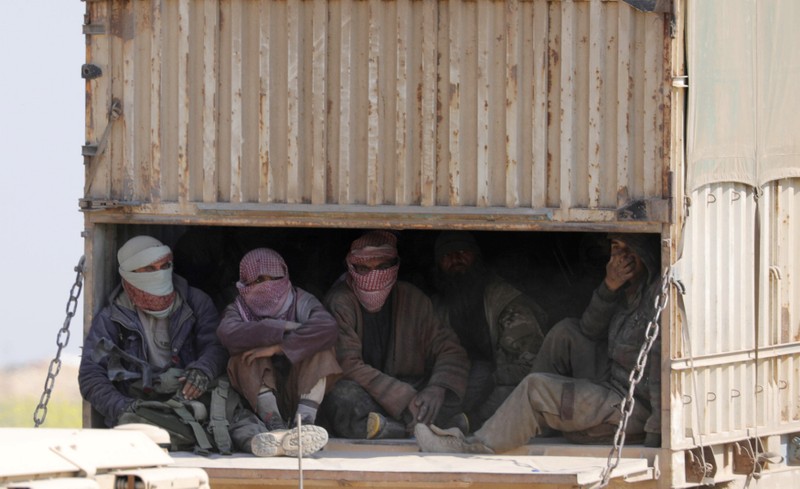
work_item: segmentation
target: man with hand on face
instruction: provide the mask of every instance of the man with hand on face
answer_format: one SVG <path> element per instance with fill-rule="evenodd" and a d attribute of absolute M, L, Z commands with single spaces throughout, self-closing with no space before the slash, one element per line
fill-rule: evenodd
<path fill-rule="evenodd" d="M 469 357 L 471 365 L 463 406 L 468 422 L 468 428 L 477 429 L 490 417 L 531 369 L 544 337 L 542 331 L 547 315 L 537 303 L 491 271 L 484 262 L 480 248 L 472 234 L 464 231 L 444 231 L 437 237 L 434 247 L 436 266 L 434 282 L 438 293 L 433 297 L 434 307 L 443 324 L 449 325 L 457 334 Z"/>
<path fill-rule="evenodd" d="M 447 427 L 461 417 L 460 405 L 466 384 L 468 359 L 454 332 L 440 323 L 427 296 L 411 284 L 397 280 L 399 262 L 395 235 L 385 231 L 372 231 L 354 241 L 346 258 L 347 270 L 345 279 L 333 285 L 324 302 L 339 324 L 337 355 L 344 376 L 326 397 L 322 406 L 331 429 L 340 437 L 361 439 L 406 438 L 414 425 L 435 422 Z"/>
<path fill-rule="evenodd" d="M 621 419 L 620 405 L 630 389 L 629 375 L 636 365 L 649 323 L 655 316 L 655 299 L 661 291 L 659 276 L 659 242 L 657 236 L 638 234 L 611 234 L 609 238 L 611 242 L 611 257 L 607 265 L 605 279 L 595 291 L 589 305 L 581 318 L 569 318 L 558 323 L 547 335 L 534 364 L 534 369 L 512 393 L 493 416 L 470 438 L 457 431 L 417 425 L 415 433 L 422 451 L 439 452 L 493 453 L 506 451 L 522 445 L 546 428 L 562 431 L 566 439 L 579 443 L 610 443 Z M 660 447 L 661 394 L 660 371 L 660 341 L 657 337 L 650 350 L 644 375 L 634 390 L 634 408 L 627 422 L 626 437 L 628 441 L 644 441 L 646 446 Z"/>

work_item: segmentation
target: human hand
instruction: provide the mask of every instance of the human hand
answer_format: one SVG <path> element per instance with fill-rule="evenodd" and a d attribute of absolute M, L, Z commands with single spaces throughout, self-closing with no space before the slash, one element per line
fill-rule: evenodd
<path fill-rule="evenodd" d="M 408 408 L 413 417 L 413 421 L 428 425 L 435 419 L 444 401 L 445 393 L 445 389 L 439 386 L 429 385 L 415 395 L 409 404 Z"/>
<path fill-rule="evenodd" d="M 612 246 L 611 256 L 606 267 L 606 271 L 605 284 L 612 292 L 617 290 L 635 276 L 637 264 L 635 256 L 627 247 L 623 248 Z"/>
<path fill-rule="evenodd" d="M 118 425 L 122 418 L 126 414 L 134 414 L 141 401 L 134 399 L 118 414 L 117 419 L 117 423 Z"/>
<path fill-rule="evenodd" d="M 242 355 L 243 360 L 249 367 L 257 358 L 269 358 L 275 355 L 282 353 L 282 348 L 280 344 L 277 344 L 264 347 L 260 347 L 249 350 Z"/>
<path fill-rule="evenodd" d="M 179 381 L 183 382 L 184 384 L 181 390 L 181 395 L 187 400 L 193 400 L 199 397 L 207 390 L 210 380 L 208 376 L 198 369 L 188 369 L 184 377 L 179 378 Z"/>

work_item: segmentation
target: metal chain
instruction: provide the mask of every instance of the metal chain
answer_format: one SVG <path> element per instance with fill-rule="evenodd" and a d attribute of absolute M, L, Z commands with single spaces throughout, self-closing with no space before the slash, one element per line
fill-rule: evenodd
<path fill-rule="evenodd" d="M 44 423 L 47 413 L 47 405 L 51 396 L 56 377 L 61 370 L 62 362 L 60 358 L 63 348 L 67 346 L 70 338 L 70 323 L 76 312 L 80 295 L 83 287 L 83 277 L 85 258 L 83 255 L 79 261 L 78 265 L 73 269 L 76 271 L 76 279 L 70 290 L 69 298 L 66 305 L 66 317 L 61 329 L 58 332 L 56 343 L 58 347 L 56 354 L 50 364 L 42 395 L 33 416 L 34 421 L 37 428 Z"/>
<path fill-rule="evenodd" d="M 629 376 L 629 387 L 627 395 L 621 402 L 620 411 L 622 416 L 614 437 L 612 449 L 609 454 L 606 466 L 603 471 L 600 488 L 607 487 L 612 471 L 618 466 L 625 440 L 625 432 L 627 424 L 635 406 L 634 392 L 637 385 L 642 379 L 647 362 L 648 355 L 659 334 L 659 319 L 668 302 L 671 279 L 671 268 L 666 268 L 661 279 L 661 289 L 654 301 L 655 312 L 653 317 L 649 322 L 646 329 L 644 342 L 639 352 L 636 363 Z"/>

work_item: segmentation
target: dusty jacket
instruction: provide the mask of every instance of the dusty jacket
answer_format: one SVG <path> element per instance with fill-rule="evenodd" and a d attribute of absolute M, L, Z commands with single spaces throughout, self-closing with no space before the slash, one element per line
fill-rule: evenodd
<path fill-rule="evenodd" d="M 339 334 L 337 345 L 337 357 L 343 370 L 343 377 L 358 383 L 392 416 L 399 417 L 416 393 L 415 389 L 401 378 L 428 378 L 428 385 L 438 385 L 452 392 L 460 399 L 465 392 L 469 361 L 453 330 L 442 325 L 434 313 L 431 302 L 425 294 L 411 284 L 398 281 L 388 299 L 392 301 L 393 325 L 386 371 L 381 371 L 365 363 L 362 356 L 363 320 L 361 307 L 355 295 L 344 282 L 337 283 L 329 292 L 325 300 L 326 305 L 338 322 Z"/>
<path fill-rule="evenodd" d="M 529 297 L 499 277 L 494 277 L 486 286 L 483 306 L 486 322 L 489 326 L 489 332 L 496 365 L 495 380 L 499 385 L 516 385 L 529 373 L 544 338 L 542 327 L 546 322 L 546 312 Z M 447 307 L 441 301 L 434 297 L 434 306 L 442 323 L 451 326 Z"/>
<path fill-rule="evenodd" d="M 119 305 L 115 300 L 123 291 L 119 285 L 111 294 L 108 305 L 95 316 L 84 344 L 79 374 L 79 385 L 82 396 L 104 417 L 107 426 L 114 426 L 120 414 L 134 401 L 129 392 L 130 385 L 143 377 L 142 366 L 126 359 L 121 359 L 121 369 L 115 368 L 111 373 L 115 378 L 110 380 L 109 365 L 110 356 L 95 359 L 99 344 L 114 345 L 132 358 L 147 361 L 143 327 L 136 311 Z M 179 309 L 170 316 L 170 336 L 173 355 L 171 367 L 186 369 L 198 369 L 211 379 L 215 379 L 225 370 L 228 354 L 217 338 L 216 331 L 219 321 L 219 316 L 211 300 L 204 292 L 192 287 L 181 276 L 173 275 L 173 286 L 183 300 Z"/>
<path fill-rule="evenodd" d="M 294 364 L 306 359 L 315 353 L 333 347 L 338 333 L 336 322 L 331 315 L 313 295 L 299 288 L 295 288 L 295 300 L 291 307 L 289 315 L 290 320 L 281 320 L 265 318 L 258 321 L 243 321 L 235 302 L 228 306 L 225 310 L 217 333 L 222 343 L 232 355 L 237 355 L 253 348 L 281 344 L 284 355 Z"/>
<path fill-rule="evenodd" d="M 608 356 L 611 361 L 610 384 L 623 396 L 627 395 L 630 384 L 629 376 L 636 363 L 640 350 L 645 339 L 645 333 L 648 323 L 654 316 L 654 300 L 660 289 L 660 283 L 655 279 L 655 283 L 643 287 L 631 302 L 627 303 L 623 289 L 612 292 L 602 283 L 595 291 L 590 303 L 582 317 L 580 323 L 582 332 L 592 339 L 603 340 L 608 339 Z M 635 390 L 636 398 L 649 404 L 651 413 L 645 427 L 645 432 L 661 433 L 660 421 L 661 417 L 660 334 L 650 351 L 644 375 Z"/>

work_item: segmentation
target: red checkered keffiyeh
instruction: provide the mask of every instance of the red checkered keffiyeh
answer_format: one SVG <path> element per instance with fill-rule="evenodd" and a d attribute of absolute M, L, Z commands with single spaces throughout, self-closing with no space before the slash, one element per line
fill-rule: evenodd
<path fill-rule="evenodd" d="M 376 312 L 380 310 L 391 291 L 396 281 L 399 268 L 399 264 L 384 270 L 373 270 L 363 275 L 356 272 L 353 267 L 354 264 L 362 264 L 379 259 L 397 259 L 396 237 L 391 233 L 384 231 L 374 231 L 366 234 L 353 242 L 349 253 L 346 258 L 349 272 L 347 282 L 365 309 L 370 312 Z"/>
<path fill-rule="evenodd" d="M 240 313 L 245 320 L 253 321 L 261 318 L 286 319 L 281 316 L 286 314 L 289 310 L 290 300 L 292 296 L 292 285 L 289 278 L 288 268 L 282 257 L 276 251 L 266 248 L 258 248 L 247 253 L 240 262 L 240 279 L 236 285 L 239 291 L 239 296 L 236 300 Z M 275 280 L 253 283 L 261 275 L 267 275 L 276 279 Z"/>

